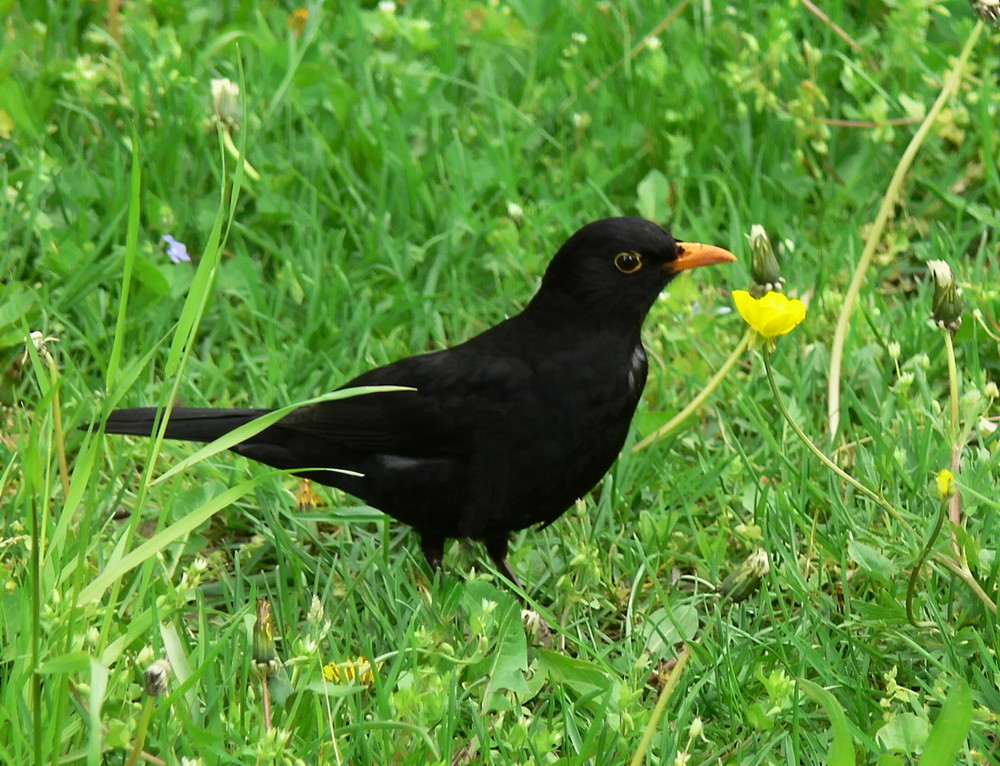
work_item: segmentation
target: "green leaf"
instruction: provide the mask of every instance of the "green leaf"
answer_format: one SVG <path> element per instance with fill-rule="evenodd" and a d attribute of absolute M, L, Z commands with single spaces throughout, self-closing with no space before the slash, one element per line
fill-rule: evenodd
<path fill-rule="evenodd" d="M 483 710 L 508 710 L 515 704 L 504 692 L 511 692 L 518 695 L 517 703 L 533 695 L 525 678 L 529 668 L 525 630 L 520 615 L 520 603 L 507 592 L 501 590 L 491 583 L 482 581 L 468 582 L 463 595 L 463 600 L 468 611 L 470 625 L 477 625 L 491 640 L 482 660 L 474 664 L 475 671 L 488 679 L 483 695 Z"/>
<path fill-rule="evenodd" d="M 825 710 L 830 720 L 833 736 L 833 740 L 827 753 L 826 762 L 828 766 L 852 766 L 856 763 L 852 737 L 848 721 L 843 709 L 833 694 L 807 679 L 797 679 L 796 684 L 808 697 Z"/>
<path fill-rule="evenodd" d="M 170 282 L 160 269 L 145 255 L 137 254 L 134 260 L 134 273 L 137 280 L 158 297 L 164 297 L 170 294 L 171 289 Z"/>
<path fill-rule="evenodd" d="M 520 610 L 516 604 L 511 608 L 507 609 L 498 626 L 486 690 L 484 694 L 484 709 L 489 710 L 505 709 L 511 707 L 497 692 L 509 691 L 520 696 L 529 694 L 529 688 L 525 680 L 525 675 L 528 670 L 527 645 L 523 623 L 520 618 Z"/>
<path fill-rule="evenodd" d="M 611 688 L 612 680 L 602 669 L 592 663 L 580 659 L 572 658 L 551 650 L 541 650 L 539 654 L 540 665 L 547 671 L 551 680 L 567 685 L 582 696 L 599 694 L 607 691 Z"/>
<path fill-rule="evenodd" d="M 0 107 L 6 110 L 19 130 L 23 131 L 33 140 L 39 139 L 42 132 L 40 126 L 42 122 L 33 107 L 32 100 L 26 94 L 15 78 L 0 78 Z"/>
<path fill-rule="evenodd" d="M 759 731 L 767 731 L 773 728 L 774 723 L 768 716 L 760 702 L 755 702 L 746 709 L 746 719 L 753 727 Z"/>
<path fill-rule="evenodd" d="M 680 605 L 668 610 L 664 608 L 659 608 L 653 611 L 642 625 L 642 633 L 646 640 L 645 650 L 654 655 L 662 653 L 664 648 L 683 641 L 692 639 L 697 632 L 699 621 L 698 611 L 695 607 L 688 605 Z"/>
<path fill-rule="evenodd" d="M 14 282 L 6 285 L 0 285 L 0 347 L 19 346 L 26 342 L 23 324 L 27 320 L 30 324 L 37 313 L 36 301 L 33 293 L 20 283 Z M 26 317 L 31 311 L 31 317 Z"/>
<path fill-rule="evenodd" d="M 921 766 L 948 766 L 958 762 L 958 754 L 966 740 L 972 723 L 973 707 L 971 691 L 969 687 L 964 681 L 960 681 L 951 690 L 931 730 L 922 753 Z"/>
<path fill-rule="evenodd" d="M 924 745 L 928 737 L 928 722 L 923 718 L 911 713 L 905 713 L 897 716 L 880 728 L 876 734 L 876 740 L 886 749 L 907 753 L 918 752 Z"/>
<path fill-rule="evenodd" d="M 668 203 L 669 193 L 669 183 L 665 175 L 657 169 L 652 169 L 639 183 L 637 189 L 637 208 L 640 215 L 645 218 L 655 221 L 667 221 L 670 217 L 670 207 Z"/>
<path fill-rule="evenodd" d="M 90 654 L 81 650 L 64 654 L 50 659 L 40 664 L 37 671 L 41 674 L 66 674 L 82 672 L 90 668 L 91 658 Z"/>
<path fill-rule="evenodd" d="M 863 569 L 883 581 L 888 581 L 896 576 L 898 569 L 892 561 L 879 551 L 865 544 L 852 539 L 848 544 L 848 556 Z"/>

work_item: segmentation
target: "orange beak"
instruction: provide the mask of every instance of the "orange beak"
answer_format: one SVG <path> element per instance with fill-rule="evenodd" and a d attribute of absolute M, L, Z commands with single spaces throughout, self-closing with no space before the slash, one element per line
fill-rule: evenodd
<path fill-rule="evenodd" d="M 722 263 L 733 262 L 737 260 L 736 256 L 724 248 L 700 243 L 684 242 L 677 242 L 678 255 L 676 259 L 665 264 L 664 268 L 668 271 L 675 274 L 693 268 Z"/>

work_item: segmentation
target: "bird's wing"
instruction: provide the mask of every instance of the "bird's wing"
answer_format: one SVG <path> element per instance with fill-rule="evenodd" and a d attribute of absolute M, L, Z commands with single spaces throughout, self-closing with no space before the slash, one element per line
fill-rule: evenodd
<path fill-rule="evenodd" d="M 412 357 L 369 371 L 349 382 L 343 388 L 379 385 L 405 386 L 415 390 L 374 393 L 314 404 L 295 411 L 281 420 L 279 426 L 315 435 L 347 448 L 370 452 L 384 452 L 415 457 L 448 456 L 468 454 L 476 450 L 483 436 L 484 428 L 503 419 L 510 391 L 529 373 L 525 364 L 509 357 L 485 356 L 454 349 Z"/>

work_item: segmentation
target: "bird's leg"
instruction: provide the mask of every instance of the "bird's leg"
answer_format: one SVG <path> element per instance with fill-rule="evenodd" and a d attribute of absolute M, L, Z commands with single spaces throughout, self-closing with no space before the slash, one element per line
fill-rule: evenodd
<path fill-rule="evenodd" d="M 553 629 L 541 614 L 531 607 L 530 602 L 525 598 L 521 598 L 522 604 L 521 617 L 526 629 L 529 640 L 536 641 L 545 648 L 552 648 L 554 639 Z M 507 557 L 509 542 L 506 533 L 483 539 L 488 553 L 497 569 L 521 591 L 525 590 L 509 563 Z"/>
<path fill-rule="evenodd" d="M 482 539 L 487 551 L 496 568 L 509 580 L 520 589 L 524 590 L 523 586 L 507 560 L 509 541 L 506 534 L 501 534 Z"/>
<path fill-rule="evenodd" d="M 425 533 L 421 535 L 421 549 L 433 573 L 438 572 L 442 570 L 444 543 L 444 538 L 436 535 L 430 535 Z"/>

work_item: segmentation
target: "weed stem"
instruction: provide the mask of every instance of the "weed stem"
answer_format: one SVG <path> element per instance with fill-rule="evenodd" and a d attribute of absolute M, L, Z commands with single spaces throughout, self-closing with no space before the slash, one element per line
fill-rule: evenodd
<path fill-rule="evenodd" d="M 791 416 L 784 404 L 774 378 L 770 360 L 770 352 L 765 349 L 763 356 L 767 376 L 776 403 L 783 416 L 797 435 L 810 450 L 833 472 L 890 513 L 895 519 L 910 529 L 910 525 L 903 518 L 901 513 L 886 499 L 863 484 L 842 469 L 817 446 L 804 432 Z"/>
<path fill-rule="evenodd" d="M 750 340 L 752 330 L 748 330 L 723 364 L 706 385 L 687 405 L 666 423 L 634 445 L 632 449 L 633 454 L 638 452 L 671 433 L 702 405 L 707 398 L 718 386 L 747 348 Z"/>

